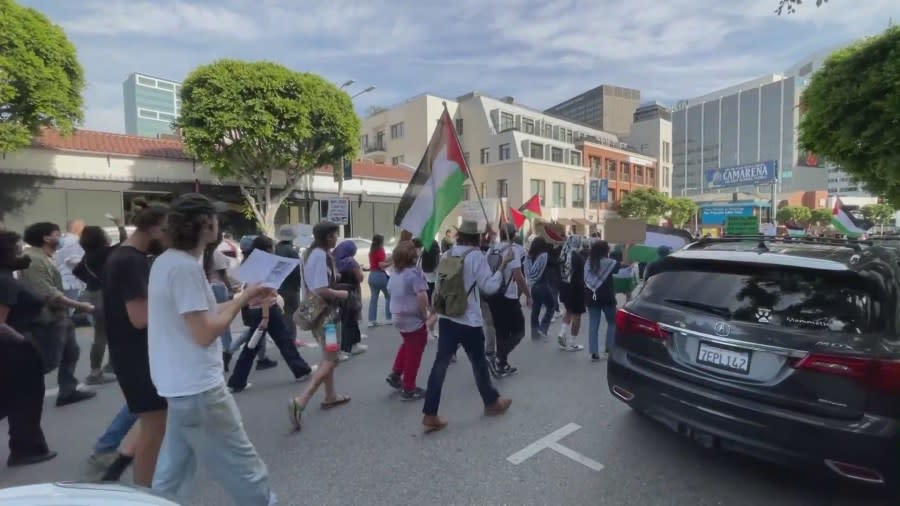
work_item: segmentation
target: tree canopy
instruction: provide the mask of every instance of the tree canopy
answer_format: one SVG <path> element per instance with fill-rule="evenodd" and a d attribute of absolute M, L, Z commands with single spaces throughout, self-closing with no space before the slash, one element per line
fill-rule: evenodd
<path fill-rule="evenodd" d="M 694 217 L 698 210 L 698 205 L 691 199 L 683 197 L 669 199 L 667 206 L 669 213 L 669 217 L 674 228 L 683 228 Z"/>
<path fill-rule="evenodd" d="M 0 0 L 0 152 L 10 152 L 29 145 L 33 137 L 40 133 L 41 127 L 53 127 L 64 135 L 69 134 L 83 119 L 81 94 L 84 87 L 83 71 L 78 61 L 76 51 L 60 27 L 50 22 L 44 15 L 33 9 L 20 6 L 12 0 Z"/>
<path fill-rule="evenodd" d="M 831 224 L 832 218 L 832 210 L 828 208 L 818 208 L 812 210 L 810 215 L 809 224 L 813 226 L 817 226 L 822 227 L 827 226 Z"/>
<path fill-rule="evenodd" d="M 785 13 L 792 14 L 796 12 L 796 8 L 803 3 L 803 0 L 779 0 L 777 6 L 775 10 L 776 14 L 781 15 Z M 820 7 L 829 0 L 816 0 L 816 6 Z"/>
<path fill-rule="evenodd" d="M 618 213 L 623 217 L 641 219 L 656 224 L 661 216 L 668 210 L 669 199 L 666 195 L 651 188 L 641 188 L 628 193 L 618 204 Z"/>
<path fill-rule="evenodd" d="M 812 212 L 808 207 L 802 206 L 787 206 L 778 210 L 776 214 L 776 220 L 780 223 L 788 223 L 803 226 L 808 226 L 812 217 Z"/>
<path fill-rule="evenodd" d="M 882 203 L 863 206 L 860 210 L 860 212 L 865 219 L 869 220 L 876 225 L 884 226 L 890 224 L 893 219 L 895 211 L 894 207 L 887 204 Z"/>
<path fill-rule="evenodd" d="M 269 235 L 274 234 L 274 221 L 277 210 L 296 187 L 305 174 L 318 168 L 336 164 L 343 157 L 352 157 L 357 153 L 360 123 L 348 94 L 316 74 L 296 72 L 272 62 L 248 62 L 224 59 L 196 68 L 183 83 L 181 116 L 176 124 L 182 131 L 187 151 L 209 167 L 219 176 L 236 179 L 260 227 Z"/>
<path fill-rule="evenodd" d="M 896 85 L 900 77 L 900 27 L 892 27 L 880 35 L 866 39 L 836 51 L 827 59 L 823 67 L 813 75 L 811 81 L 802 96 L 802 115 L 799 127 L 799 139 L 802 149 L 813 152 L 845 170 L 871 193 L 886 197 L 893 206 L 900 207 L 900 123 L 900 86 Z"/>

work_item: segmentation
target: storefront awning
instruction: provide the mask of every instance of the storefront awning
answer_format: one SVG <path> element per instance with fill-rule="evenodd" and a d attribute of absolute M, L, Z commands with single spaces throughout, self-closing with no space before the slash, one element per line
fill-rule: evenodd
<path fill-rule="evenodd" d="M 587 227 L 594 225 L 590 220 L 583 218 L 574 218 L 573 221 L 578 225 L 589 226 Z"/>

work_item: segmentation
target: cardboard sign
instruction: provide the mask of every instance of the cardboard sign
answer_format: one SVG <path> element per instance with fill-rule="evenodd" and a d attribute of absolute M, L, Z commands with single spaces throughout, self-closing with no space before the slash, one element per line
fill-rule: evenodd
<path fill-rule="evenodd" d="M 756 216 L 727 216 L 725 223 L 725 236 L 744 235 L 757 235 L 760 233 L 759 222 L 759 218 Z"/>
<path fill-rule="evenodd" d="M 327 212 L 326 219 L 331 222 L 340 225 L 347 225 L 349 221 L 350 206 L 349 199 L 341 198 L 333 198 L 327 200 Z"/>
<path fill-rule="evenodd" d="M 604 238 L 607 242 L 616 244 L 641 243 L 646 239 L 646 222 L 638 219 L 612 218 L 614 219 L 607 219 L 605 223 Z"/>

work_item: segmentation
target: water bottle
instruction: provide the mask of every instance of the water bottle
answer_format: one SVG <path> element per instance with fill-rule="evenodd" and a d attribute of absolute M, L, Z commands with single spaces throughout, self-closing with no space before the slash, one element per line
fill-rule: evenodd
<path fill-rule="evenodd" d="M 339 352 L 339 347 L 337 338 L 336 327 L 334 323 L 327 323 L 324 328 L 325 336 L 325 352 Z"/>

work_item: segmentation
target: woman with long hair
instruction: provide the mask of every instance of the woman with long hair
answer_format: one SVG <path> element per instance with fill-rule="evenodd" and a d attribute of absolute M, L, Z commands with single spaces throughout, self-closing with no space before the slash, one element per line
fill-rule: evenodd
<path fill-rule="evenodd" d="M 381 234 L 376 234 L 370 247 L 369 256 L 370 270 L 368 278 L 368 282 L 370 289 L 370 298 L 368 316 L 368 327 L 374 327 L 377 323 L 377 314 L 379 294 L 383 294 L 385 299 L 385 313 L 386 323 L 390 323 L 392 319 L 390 307 L 390 295 L 387 289 L 389 277 L 385 270 L 391 266 L 391 262 L 387 257 L 384 248 L 384 238 Z"/>
<path fill-rule="evenodd" d="M 580 252 L 583 241 L 582 235 L 569 235 L 560 255 L 560 271 L 561 275 L 559 293 L 559 298 L 566 310 L 560 330 L 558 340 L 559 347 L 566 351 L 576 352 L 585 349 L 582 345 L 576 344 L 575 340 L 580 330 L 581 318 L 586 311 L 584 296 L 584 289 L 583 276 L 584 264 Z"/>
<path fill-rule="evenodd" d="M 361 299 L 361 284 L 364 278 L 361 268 L 355 258 L 357 247 L 353 240 L 345 240 L 336 246 L 332 254 L 339 276 L 338 283 L 356 293 Z M 359 324 L 361 317 L 361 312 L 341 312 L 341 327 L 342 331 L 341 342 L 341 352 L 340 359 L 345 360 L 355 355 L 361 354 L 367 351 L 368 346 L 361 343 L 362 336 Z"/>
<path fill-rule="evenodd" d="M 554 312 L 554 297 L 548 279 L 548 267 L 552 246 L 542 237 L 536 237 L 532 242 L 525 261 L 524 269 L 527 281 L 530 288 L 533 302 L 531 310 L 531 317 L 532 339 L 546 338 Z M 541 318 L 542 307 L 546 311 Z"/>
<path fill-rule="evenodd" d="M 601 320 L 605 318 L 607 325 L 604 356 L 607 356 L 614 342 L 615 334 L 615 316 L 617 308 L 613 275 L 618 269 L 620 263 L 609 257 L 610 249 L 608 242 L 600 240 L 594 243 L 591 248 L 589 256 L 584 268 L 585 299 L 589 315 L 589 350 L 592 360 L 596 361 L 600 359 L 599 342 L 599 331 Z"/>

